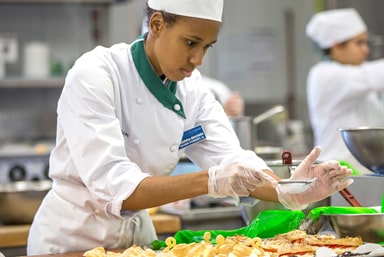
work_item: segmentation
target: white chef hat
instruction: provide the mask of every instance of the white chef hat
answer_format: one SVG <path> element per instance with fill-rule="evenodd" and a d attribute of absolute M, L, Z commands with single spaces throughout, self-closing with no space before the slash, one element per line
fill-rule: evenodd
<path fill-rule="evenodd" d="M 148 0 L 148 6 L 155 10 L 161 10 L 170 13 L 190 17 L 206 19 L 222 22 L 223 0 Z"/>
<path fill-rule="evenodd" d="M 315 14 L 309 22 L 306 27 L 306 33 L 308 37 L 318 44 L 320 48 L 325 49 L 332 47 L 336 43 L 340 43 L 346 41 L 359 34 L 367 31 L 366 25 L 361 17 L 355 9 L 351 8 L 347 8 L 345 9 L 335 9 L 322 12 Z"/>

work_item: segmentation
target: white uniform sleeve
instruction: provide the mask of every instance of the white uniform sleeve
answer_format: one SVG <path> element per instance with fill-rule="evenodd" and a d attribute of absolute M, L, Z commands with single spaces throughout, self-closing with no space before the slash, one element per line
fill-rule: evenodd
<path fill-rule="evenodd" d="M 384 59 L 380 59 L 380 60 L 371 61 L 364 64 L 363 65 L 364 72 L 366 77 L 368 81 L 369 87 L 374 89 L 376 91 L 384 92 Z"/>
<path fill-rule="evenodd" d="M 116 118 L 112 80 L 107 70 L 108 66 L 104 62 L 94 59 L 76 63 L 74 68 L 68 73 L 62 95 L 58 104 L 58 123 L 62 128 L 64 137 L 67 143 L 72 160 L 82 183 L 86 186 L 95 199 L 105 201 L 106 212 L 119 216 L 122 202 L 132 193 L 140 182 L 149 175 L 141 171 L 139 167 L 128 159 L 125 151 L 123 138 L 119 120 Z"/>
<path fill-rule="evenodd" d="M 370 62 L 360 66 L 346 65 L 342 65 L 335 62 L 324 62 L 317 65 L 310 71 L 307 82 L 308 84 L 307 92 L 310 105 L 321 106 L 327 112 L 336 109 L 343 112 L 347 111 L 359 100 L 373 92 L 384 92 L 384 61 L 379 61 L 377 62 Z"/>

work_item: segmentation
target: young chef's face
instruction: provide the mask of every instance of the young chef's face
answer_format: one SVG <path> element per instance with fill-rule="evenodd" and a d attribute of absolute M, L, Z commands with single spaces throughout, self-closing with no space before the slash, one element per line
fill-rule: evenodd
<path fill-rule="evenodd" d="M 368 40 L 368 35 L 366 32 L 360 34 L 345 42 L 337 45 L 332 49 L 332 58 L 344 64 L 356 65 L 360 65 L 366 60 L 369 53 Z"/>
<path fill-rule="evenodd" d="M 156 72 L 159 76 L 164 75 L 169 79 L 173 81 L 179 81 L 187 77 L 191 76 L 192 71 L 203 62 L 203 58 L 207 51 L 217 40 L 218 35 L 221 23 L 216 21 L 196 18 L 184 17 L 180 17 L 174 22 L 170 24 L 165 22 L 163 16 L 160 12 L 155 12 L 152 16 L 149 23 L 150 31 L 146 44 L 146 50 L 148 57 Z"/>

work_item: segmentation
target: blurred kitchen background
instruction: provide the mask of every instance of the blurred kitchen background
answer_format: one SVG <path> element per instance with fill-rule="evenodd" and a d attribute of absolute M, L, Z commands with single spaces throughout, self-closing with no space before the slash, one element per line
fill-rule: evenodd
<path fill-rule="evenodd" d="M 254 142 L 248 146 L 283 146 L 298 154 L 306 153 L 312 144 L 312 137 L 307 110 L 305 85 L 307 72 L 311 66 L 321 58 L 320 53 L 315 46 L 305 35 L 305 26 L 312 14 L 319 10 L 353 6 L 359 10 L 367 23 L 371 34 L 372 57 L 377 58 L 383 55 L 383 31 L 381 10 L 383 10 L 384 2 L 379 0 L 306 0 L 243 0 L 240 2 L 227 0 L 224 7 L 223 26 L 218 42 L 208 53 L 200 70 L 210 76 L 223 81 L 233 90 L 240 91 L 246 102 L 245 112 L 247 116 L 255 117 L 277 105 L 283 106 L 285 115 L 282 123 L 281 118 L 263 120 L 258 124 Z M 81 54 L 100 44 L 106 46 L 121 42 L 130 42 L 140 33 L 145 0 L 0 0 L 0 148 L 5 145 L 24 149 L 26 143 L 54 142 L 56 119 L 55 107 L 64 81 L 65 73 Z"/>
<path fill-rule="evenodd" d="M 64 82 L 65 74 L 79 56 L 97 45 L 109 46 L 115 43 L 132 41 L 140 34 L 145 0 L 0 0 L 0 184 L 12 181 L 43 180 L 47 178 L 49 152 L 54 145 L 56 125 L 56 105 Z M 245 99 L 245 119 L 234 121 L 234 125 L 245 148 L 257 150 L 268 159 L 276 158 L 283 148 L 291 151 L 295 160 L 306 154 L 312 146 L 312 132 L 309 121 L 306 99 L 306 76 L 311 66 L 321 59 L 321 53 L 305 35 L 305 26 L 311 16 L 319 10 L 347 7 L 354 7 L 361 13 L 369 28 L 371 44 L 371 58 L 383 58 L 384 44 L 384 31 L 383 20 L 384 0 L 225 0 L 222 29 L 217 44 L 209 50 L 200 70 L 207 75 L 225 82 L 232 90 L 239 91 Z M 220 223 L 220 228 L 225 229 L 224 225 L 243 226 L 242 215 L 238 209 L 217 209 L 224 221 Z M 199 215 L 205 220 L 216 212 L 205 211 L 194 213 L 188 213 L 183 218 L 183 227 L 200 228 L 202 221 L 196 219 Z M 196 168 L 187 162 L 180 166 L 186 171 Z M 207 199 L 195 199 L 195 204 L 207 205 Z M 216 215 L 208 224 L 218 220 Z"/>

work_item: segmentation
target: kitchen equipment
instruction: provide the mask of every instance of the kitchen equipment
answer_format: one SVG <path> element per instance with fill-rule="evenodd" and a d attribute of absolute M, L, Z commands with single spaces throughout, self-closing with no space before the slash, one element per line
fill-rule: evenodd
<path fill-rule="evenodd" d="M 347 189 L 352 192 L 358 199 L 360 203 L 364 206 L 376 206 L 380 205 L 382 199 L 381 199 L 383 191 L 384 180 L 384 176 L 368 175 L 360 175 L 352 177 L 354 181 Z M 340 193 L 331 195 L 331 206 L 351 206 Z"/>
<path fill-rule="evenodd" d="M 236 117 L 230 118 L 230 121 L 233 128 L 240 142 L 241 148 L 249 150 L 253 150 L 255 145 L 255 136 L 256 134 L 254 126 L 252 123 L 252 117 L 246 116 L 242 116 L 244 117 Z"/>
<path fill-rule="evenodd" d="M 336 234 L 341 237 L 350 236 L 360 236 L 364 242 L 377 243 L 384 241 L 384 213 L 368 213 L 366 214 L 329 214 L 324 216 L 328 218 L 331 225 Z"/>
<path fill-rule="evenodd" d="M 34 180 L 44 180 L 48 179 L 49 161 L 50 152 L 53 147 L 53 143 L 47 142 L 37 143 L 18 142 L 20 143 L 9 143 L 5 144 L 0 147 L 0 184 L 17 181 Z"/>
<path fill-rule="evenodd" d="M 306 180 L 281 180 L 277 183 L 281 185 L 283 191 L 293 193 L 301 193 L 309 189 L 311 185 L 309 184 L 311 184 L 317 180 L 317 178 L 312 178 L 314 179 Z"/>
<path fill-rule="evenodd" d="M 284 179 L 279 181 L 278 184 L 285 185 L 287 184 L 291 187 L 286 190 L 292 192 L 295 191 L 300 192 L 306 190 L 305 184 L 306 185 L 308 185 L 315 181 L 318 178 L 314 178 L 310 180 L 286 180 Z M 339 191 L 339 192 L 350 205 L 356 207 L 363 207 L 350 191 L 346 188 L 343 189 Z M 281 156 L 282 156 L 282 163 L 285 164 L 292 164 L 292 156 L 290 152 L 286 150 L 284 150 Z"/>
<path fill-rule="evenodd" d="M 343 196 L 343 197 L 351 206 L 356 207 L 362 207 L 361 203 L 357 200 L 353 194 L 346 188 L 343 189 L 338 192 Z"/>
<path fill-rule="evenodd" d="M 374 213 L 374 214 L 378 213 L 377 209 L 372 207 L 356 207 L 334 206 L 324 206 L 318 207 L 313 209 L 308 213 L 304 222 L 300 225 L 299 229 L 307 231 L 307 233 L 312 234 L 320 233 L 326 231 L 333 231 L 332 227 L 326 215 L 351 214 L 367 214 Z M 320 223 L 323 226 L 319 226 Z"/>
<path fill-rule="evenodd" d="M 49 77 L 50 69 L 50 50 L 48 44 L 41 42 L 36 41 L 34 42 L 30 42 L 25 45 L 24 52 L 24 63 L 23 72 L 25 77 L 34 78 L 45 78 Z"/>
<path fill-rule="evenodd" d="M 278 114 L 285 112 L 285 107 L 278 105 L 271 108 L 255 117 L 246 116 L 240 117 L 234 117 L 229 119 L 239 140 L 242 148 L 249 150 L 255 150 L 256 145 L 258 144 L 257 133 L 257 125 L 269 119 Z"/>
<path fill-rule="evenodd" d="M 286 209 L 282 204 L 274 202 L 259 200 L 254 207 L 245 206 L 241 206 L 242 210 L 242 215 L 245 223 L 248 224 L 254 220 L 261 211 L 266 210 L 284 210 Z M 266 161 L 267 164 L 274 172 L 276 174 L 282 178 L 285 179 L 289 178 L 291 174 L 291 170 L 292 170 L 301 163 L 301 160 L 292 160 L 292 164 L 283 164 L 283 160 L 273 160 L 271 161 Z M 308 204 L 310 205 L 302 211 L 306 214 L 314 208 L 322 206 L 330 206 L 330 197 L 329 197 L 314 203 Z M 321 226 L 320 222 L 318 225 Z"/>
<path fill-rule="evenodd" d="M 265 160 L 275 160 L 279 158 L 283 149 L 282 148 L 282 147 L 275 146 L 271 146 L 265 145 L 267 146 L 256 146 L 254 149 L 254 150 L 259 157 Z"/>
<path fill-rule="evenodd" d="M 52 186 L 52 182 L 49 180 L 44 180 L 40 181 L 20 181 L 0 184 L 0 204 L 1 208 L 0 215 L 0 223 L 4 225 L 5 224 L 30 224 L 33 220 L 35 214 L 37 210 L 40 205 L 42 200 Z"/>
<path fill-rule="evenodd" d="M 283 106 L 279 105 L 277 105 L 257 116 L 253 119 L 253 124 L 257 125 L 258 124 L 278 114 L 285 112 L 285 108 Z"/>
<path fill-rule="evenodd" d="M 341 135 L 343 139 L 345 144 L 353 156 L 364 166 L 372 171 L 377 175 L 384 175 L 384 157 L 383 159 L 384 151 L 384 127 L 359 127 L 357 128 L 344 128 L 340 129 Z"/>
<path fill-rule="evenodd" d="M 254 117 L 252 121 L 254 129 L 255 138 L 254 139 L 254 150 L 256 146 L 259 147 L 271 144 L 275 144 L 282 145 L 283 138 L 285 138 L 286 134 L 286 122 L 288 116 L 285 107 L 281 105 L 277 105 Z M 274 143 L 270 142 L 271 140 L 265 141 L 264 137 L 268 138 L 271 131 L 273 135 L 274 133 Z M 269 126 L 263 127 L 263 122 L 270 120 Z M 262 133 L 263 130 L 268 133 Z M 272 129 L 275 133 L 272 132 Z M 260 139 L 263 138 L 263 140 Z"/>
<path fill-rule="evenodd" d="M 316 178 L 312 178 L 314 179 L 306 180 L 283 180 L 285 179 L 278 181 L 278 184 L 300 184 L 298 185 L 303 184 L 305 185 L 313 183 L 313 182 L 318 179 Z"/>

